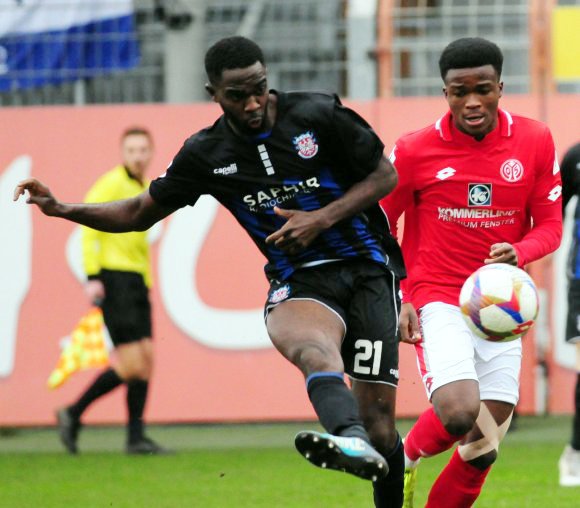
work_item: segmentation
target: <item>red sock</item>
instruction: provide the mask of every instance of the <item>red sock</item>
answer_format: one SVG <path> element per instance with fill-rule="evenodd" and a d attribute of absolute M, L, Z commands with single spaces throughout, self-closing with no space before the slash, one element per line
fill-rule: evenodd
<path fill-rule="evenodd" d="M 462 460 L 457 449 L 456 449 L 450 461 L 438 477 L 430 491 L 427 504 L 425 508 L 466 508 L 471 507 L 479 495 L 487 475 L 491 468 L 491 465 L 483 471 Z"/>
<path fill-rule="evenodd" d="M 409 459 L 416 460 L 421 457 L 425 457 L 435 455 L 449 449 L 454 443 L 463 437 L 448 433 L 434 411 L 432 406 L 423 413 L 420 416 L 405 439 L 404 445 L 405 453 Z"/>

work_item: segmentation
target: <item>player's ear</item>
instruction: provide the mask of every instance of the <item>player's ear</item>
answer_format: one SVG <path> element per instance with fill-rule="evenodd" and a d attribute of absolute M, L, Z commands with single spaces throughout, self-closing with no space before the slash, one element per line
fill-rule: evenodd
<path fill-rule="evenodd" d="M 442 91 L 446 99 L 448 96 L 448 92 L 446 87 L 442 87 Z"/>
<path fill-rule="evenodd" d="M 499 97 L 501 98 L 503 94 L 503 82 L 499 82 Z"/>
<path fill-rule="evenodd" d="M 215 95 L 216 91 L 214 87 L 209 83 L 205 83 L 205 88 L 208 93 L 212 98 L 215 102 L 216 100 Z"/>

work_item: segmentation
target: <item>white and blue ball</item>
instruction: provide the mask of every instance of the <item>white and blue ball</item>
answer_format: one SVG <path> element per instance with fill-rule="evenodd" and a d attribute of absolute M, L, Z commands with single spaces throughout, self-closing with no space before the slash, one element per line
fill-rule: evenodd
<path fill-rule="evenodd" d="M 532 326 L 538 314 L 539 304 L 537 288 L 531 277 L 523 270 L 508 264 L 497 263 L 483 266 L 470 275 L 466 280 L 460 293 L 459 302 L 462 314 L 471 330 L 479 337 L 495 342 L 508 342 L 522 337 Z"/>

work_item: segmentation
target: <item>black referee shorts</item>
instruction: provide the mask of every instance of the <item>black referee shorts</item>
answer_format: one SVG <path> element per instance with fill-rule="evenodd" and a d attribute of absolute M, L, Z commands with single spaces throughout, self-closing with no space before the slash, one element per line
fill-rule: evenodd
<path fill-rule="evenodd" d="M 344 322 L 346 331 L 341 350 L 346 374 L 353 379 L 363 381 L 384 383 L 396 386 L 399 378 L 398 365 L 398 320 L 401 304 L 399 296 L 399 281 L 391 271 L 375 262 L 362 260 L 332 262 L 298 270 L 286 281 L 272 281 L 265 306 L 265 315 L 278 304 L 293 299 L 307 299 L 317 301 L 334 311 Z"/>
<path fill-rule="evenodd" d="M 133 272 L 129 272 L 109 270 L 101 270 L 99 277 L 102 281 L 105 289 L 105 298 L 101 304 L 104 320 L 113 343 L 116 346 L 141 340 L 152 336 L 152 327 L 151 308 L 148 289 L 141 274 Z"/>

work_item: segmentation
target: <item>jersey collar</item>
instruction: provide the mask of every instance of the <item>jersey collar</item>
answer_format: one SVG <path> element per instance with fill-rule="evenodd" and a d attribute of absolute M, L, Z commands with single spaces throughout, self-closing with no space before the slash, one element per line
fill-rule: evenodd
<path fill-rule="evenodd" d="M 445 115 L 438 119 L 435 124 L 435 128 L 444 141 L 453 141 L 453 134 L 457 132 L 457 129 L 452 126 L 453 119 L 450 110 Z M 499 135 L 503 137 L 511 137 L 513 133 L 513 119 L 510 113 L 501 109 L 498 109 L 498 125 L 495 129 L 499 129 Z"/>

